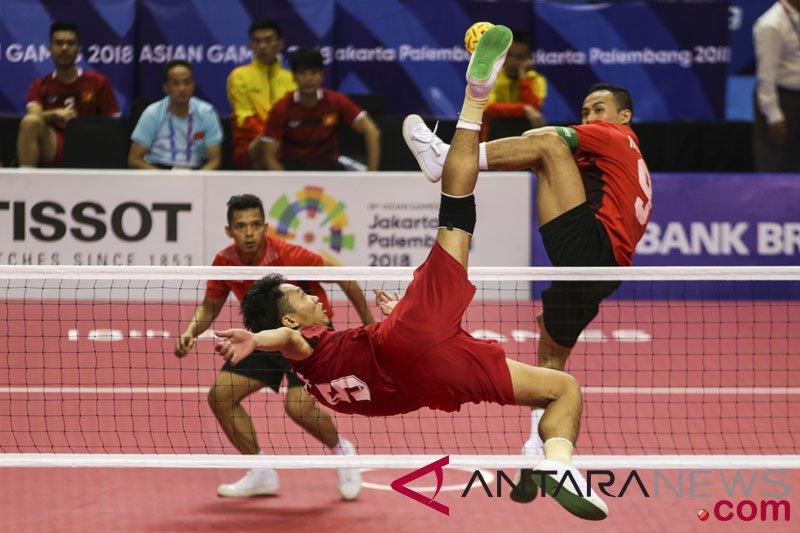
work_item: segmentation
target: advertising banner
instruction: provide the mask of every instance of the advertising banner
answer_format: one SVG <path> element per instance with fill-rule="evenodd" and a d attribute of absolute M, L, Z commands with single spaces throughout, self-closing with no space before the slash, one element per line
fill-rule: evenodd
<path fill-rule="evenodd" d="M 350 174 L 322 175 L 318 173 L 271 173 L 267 179 L 262 173 L 214 173 L 207 176 L 206 262 L 210 264 L 214 254 L 232 242 L 224 233 L 227 200 L 232 194 L 252 193 L 260 197 L 264 204 L 270 233 L 319 253 L 331 263 L 349 266 L 417 266 L 425 260 L 434 241 L 437 230 L 440 193 L 438 185 L 433 185 L 416 173 Z M 530 179 L 526 173 L 498 173 L 479 181 L 476 191 L 477 221 L 470 258 L 470 266 L 527 266 L 530 255 Z"/>
<path fill-rule="evenodd" d="M 789 174 L 652 174 L 653 193 L 651 217 L 645 233 L 638 245 L 633 260 L 633 266 L 707 266 L 800 265 L 800 211 L 796 208 L 800 194 L 800 176 Z M 739 282 L 704 284 L 691 282 L 655 283 L 624 283 L 618 294 L 623 297 L 696 297 L 719 298 L 737 297 L 756 298 L 783 297 L 800 298 L 800 283 L 751 283 Z M 537 229 L 532 235 L 533 266 L 550 266 Z M 535 207 L 535 188 L 534 183 L 532 202 Z"/>
<path fill-rule="evenodd" d="M 104 171 L 29 171 L 5 169 L 0 176 L 0 265 L 167 265 L 186 266 L 203 264 L 202 228 L 205 220 L 202 187 L 198 187 L 197 178 L 187 173 Z"/>
<path fill-rule="evenodd" d="M 631 92 L 634 102 L 634 115 L 639 121 L 698 120 L 721 120 L 724 116 L 726 78 L 730 59 L 728 32 L 728 2 L 636 2 L 589 4 L 550 2 L 536 3 L 535 31 L 537 46 L 533 57 L 537 68 L 548 80 L 549 92 L 544 114 L 553 122 L 574 122 L 579 120 L 581 103 L 588 87 L 599 82 L 622 85 Z"/>
<path fill-rule="evenodd" d="M 332 263 L 353 266 L 416 266 L 424 261 L 434 241 L 438 225 L 439 186 L 430 183 L 418 173 L 340 173 L 332 176 L 319 173 L 217 173 L 154 171 L 43 171 L 7 170 L 0 174 L 0 265 L 146 265 L 187 266 L 210 265 L 215 254 L 233 241 L 225 235 L 227 200 L 234 194 L 255 193 L 264 203 L 270 233 L 321 254 Z M 530 256 L 530 179 L 527 173 L 497 173 L 479 183 L 477 190 L 478 219 L 470 262 L 473 266 L 527 266 Z"/>
<path fill-rule="evenodd" d="M 634 2 L 591 4 L 517 0 L 438 0 L 381 0 L 234 0 L 223 2 L 200 2 L 192 0 L 73 0 L 62 2 L 39 0 L 0 0 L 0 69 L 0 113 L 23 113 L 29 83 L 53 68 L 47 48 L 49 24 L 58 20 L 74 21 L 80 28 L 83 53 L 81 65 L 108 75 L 122 108 L 129 111 L 132 103 L 161 96 L 164 64 L 173 59 L 188 60 L 195 70 L 197 96 L 213 103 L 223 117 L 231 112 L 226 93 L 226 78 L 232 69 L 253 60 L 247 32 L 252 21 L 264 18 L 275 19 L 283 28 L 284 54 L 299 46 L 319 46 L 325 59 L 325 86 L 350 94 L 382 95 L 386 114 L 418 113 L 441 118 L 456 118 L 464 94 L 464 71 L 469 57 L 463 46 L 463 33 L 473 22 L 487 20 L 529 33 L 535 64 L 548 80 L 548 96 L 543 111 L 551 122 L 575 122 L 583 92 L 590 84 L 601 81 L 626 85 L 634 95 L 637 120 L 648 121 L 684 119 L 711 120 L 723 118 L 725 85 L 731 58 L 728 24 L 739 11 L 729 12 L 729 1 Z"/>

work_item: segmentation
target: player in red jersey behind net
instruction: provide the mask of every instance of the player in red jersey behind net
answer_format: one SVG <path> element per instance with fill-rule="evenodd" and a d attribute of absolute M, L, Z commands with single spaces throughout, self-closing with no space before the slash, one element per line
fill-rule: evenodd
<path fill-rule="evenodd" d="M 234 366 L 257 348 L 281 351 L 306 385 L 306 390 L 324 404 L 339 412 L 369 416 L 389 416 L 411 412 L 426 407 L 450 412 L 458 410 L 462 404 L 486 402 L 544 408 L 539 430 L 544 441 L 546 459 L 535 467 L 540 477 L 531 478 L 570 512 L 585 519 L 605 519 L 608 507 L 595 493 L 589 494 L 581 473 L 571 465 L 573 445 L 577 437 L 582 409 L 581 389 L 575 379 L 564 372 L 530 366 L 506 358 L 503 348 L 496 342 L 472 338 L 461 326 L 463 315 L 476 290 L 467 277 L 469 247 L 476 220 L 473 191 L 478 177 L 478 143 L 483 111 L 512 39 L 510 29 L 496 25 L 482 36 L 468 66 L 465 101 L 442 176 L 439 229 L 428 259 L 418 268 L 401 301 L 379 290 L 376 302 L 387 319 L 378 324 L 334 332 L 327 327 L 328 320 L 317 298 L 273 275 L 256 282 L 241 301 L 246 330 L 217 331 L 223 338 L 216 350 Z M 564 141 L 556 135 L 543 136 L 537 154 L 543 171 L 553 176 L 577 171 Z M 577 481 L 555 489 L 567 474 Z M 408 117 L 404 128 L 412 127 L 418 118 Z"/>
<path fill-rule="evenodd" d="M 648 169 L 640 152 L 638 138 L 630 127 L 633 111 L 633 102 L 628 91 L 616 85 L 596 84 L 589 89 L 582 105 L 582 124 L 570 127 L 547 127 L 530 130 L 521 136 L 483 143 L 479 147 L 479 168 L 483 170 L 534 170 L 538 175 L 537 211 L 542 241 L 553 266 L 630 266 L 636 245 L 644 233 L 651 211 L 652 188 Z M 580 334 L 598 314 L 600 302 L 612 294 L 621 284 L 616 281 L 554 282 L 542 292 L 543 312 L 537 316 L 540 337 L 537 349 L 539 366 L 563 371 L 568 357 Z M 444 162 L 450 148 L 419 120 L 403 133 L 425 176 L 434 183 L 440 179 Z M 560 136 L 570 148 L 575 162 L 569 172 L 549 173 L 542 166 L 540 153 L 554 135 Z M 523 448 L 524 455 L 538 456 L 543 453 L 543 444 L 537 431 L 542 415 L 541 409 L 533 408 L 531 435 Z M 515 491 L 510 495 L 516 502 L 530 502 L 535 496 L 535 491 Z M 529 470 L 523 470 L 521 477 L 534 474 Z"/>

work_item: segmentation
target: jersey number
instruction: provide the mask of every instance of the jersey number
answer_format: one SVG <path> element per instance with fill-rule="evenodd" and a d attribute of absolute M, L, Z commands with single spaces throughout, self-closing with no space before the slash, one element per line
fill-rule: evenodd
<path fill-rule="evenodd" d="M 638 175 L 640 187 L 645 197 L 644 201 L 641 197 L 637 196 L 635 203 L 636 216 L 638 221 L 641 225 L 646 225 L 649 218 L 652 207 L 652 185 L 650 175 L 644 160 L 640 158 L 638 161 Z"/>
<path fill-rule="evenodd" d="M 315 384 L 320 392 L 325 395 L 331 405 L 334 405 L 342 401 L 350 403 L 357 401 L 369 401 L 371 398 L 370 390 L 367 384 L 354 375 L 343 377 L 331 381 L 330 384 Z"/>

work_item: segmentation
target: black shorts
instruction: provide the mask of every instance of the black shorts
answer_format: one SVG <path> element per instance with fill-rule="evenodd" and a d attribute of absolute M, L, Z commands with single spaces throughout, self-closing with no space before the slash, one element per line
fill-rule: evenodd
<path fill-rule="evenodd" d="M 540 228 L 544 246 L 553 265 L 557 267 L 566 266 L 598 266 L 618 266 L 614 256 L 613 249 L 605 227 L 590 208 L 587 201 L 550 221 Z M 545 327 L 552 339 L 560 345 L 570 348 L 574 346 L 579 335 L 598 313 L 600 301 L 612 294 L 622 283 L 618 281 L 554 281 L 542 294 Z"/>
<path fill-rule="evenodd" d="M 290 363 L 284 358 L 280 352 L 266 352 L 257 350 L 234 366 L 227 362 L 223 365 L 222 370 L 245 376 L 259 381 L 275 392 L 279 392 L 281 382 L 286 374 L 288 388 L 304 385 L 292 369 Z"/>

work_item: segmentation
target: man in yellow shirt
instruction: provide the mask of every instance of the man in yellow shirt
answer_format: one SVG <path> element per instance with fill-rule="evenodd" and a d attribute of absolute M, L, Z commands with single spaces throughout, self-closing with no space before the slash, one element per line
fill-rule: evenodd
<path fill-rule="evenodd" d="M 281 30 L 276 22 L 269 20 L 253 22 L 249 30 L 250 47 L 255 58 L 252 63 L 238 67 L 232 71 L 227 80 L 227 92 L 232 111 L 232 141 L 235 167 L 241 170 L 264 169 L 263 143 L 258 141 L 272 105 L 288 93 L 297 88 L 291 72 L 281 67 L 277 57 L 283 45 Z"/>
<path fill-rule="evenodd" d="M 528 36 L 524 32 L 514 31 L 512 43 L 508 51 L 503 67 L 498 76 L 497 81 L 489 96 L 489 102 L 484 113 L 484 117 L 493 118 L 527 118 L 532 128 L 546 126 L 546 120 L 540 111 L 544 104 L 547 90 L 545 77 L 535 71 Z M 487 136 L 484 130 L 482 137 Z M 488 125 L 488 120 L 483 122 Z"/>

